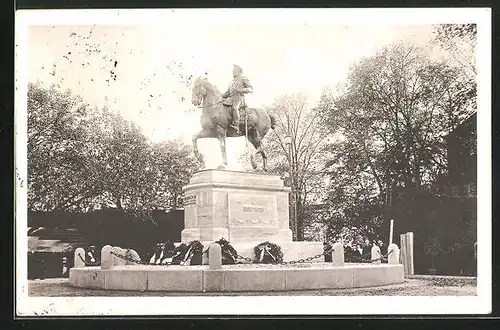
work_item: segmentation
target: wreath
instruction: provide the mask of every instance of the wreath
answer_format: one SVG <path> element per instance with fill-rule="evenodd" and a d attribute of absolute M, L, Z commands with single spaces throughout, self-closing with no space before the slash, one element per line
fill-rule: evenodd
<path fill-rule="evenodd" d="M 172 264 L 189 265 L 201 265 L 202 263 L 203 244 L 200 241 L 196 240 L 188 243 L 187 245 L 183 244 L 176 248 L 175 253 L 177 254 L 173 257 Z"/>
<path fill-rule="evenodd" d="M 178 247 L 175 248 L 174 252 L 174 256 L 172 259 L 172 265 L 180 265 L 183 260 L 188 249 L 188 247 L 185 243 L 181 243 Z"/>
<path fill-rule="evenodd" d="M 266 240 L 266 242 L 261 243 L 254 248 L 254 252 L 256 261 L 256 263 L 275 264 L 283 263 L 283 254 L 280 246 L 270 242 Z"/>
<path fill-rule="evenodd" d="M 176 255 L 176 248 L 173 242 L 169 240 L 166 241 L 162 243 L 157 243 L 155 247 L 152 252 L 153 252 L 152 256 L 149 259 L 149 263 L 152 264 L 164 264 L 168 263 L 167 259 L 172 258 Z"/>
<path fill-rule="evenodd" d="M 221 246 L 222 262 L 222 264 L 232 264 L 236 263 L 237 256 L 238 256 L 237 252 L 231 244 L 225 238 L 221 238 L 221 239 L 215 242 Z"/>

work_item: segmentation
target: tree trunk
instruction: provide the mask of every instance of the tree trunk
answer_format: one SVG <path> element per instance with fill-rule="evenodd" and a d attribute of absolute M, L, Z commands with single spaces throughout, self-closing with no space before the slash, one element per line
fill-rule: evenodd
<path fill-rule="evenodd" d="M 123 210 L 123 207 L 121 202 L 121 198 L 119 195 L 116 199 L 116 201 L 117 209 L 121 211 Z"/>
<path fill-rule="evenodd" d="M 172 206 L 172 210 L 177 210 L 177 201 L 178 197 L 177 194 L 174 194 L 173 199 Z"/>

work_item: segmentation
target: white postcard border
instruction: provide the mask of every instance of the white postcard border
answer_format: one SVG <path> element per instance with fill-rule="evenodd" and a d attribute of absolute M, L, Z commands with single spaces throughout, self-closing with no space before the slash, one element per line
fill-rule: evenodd
<path fill-rule="evenodd" d="M 266 314 L 275 315 L 326 314 L 330 315 L 391 314 L 482 314 L 491 312 L 491 262 L 491 41 L 491 8 L 383 9 L 323 9 L 239 9 L 235 10 L 219 9 L 151 10 L 26 10 L 16 12 L 15 73 L 16 77 L 15 136 L 15 158 L 16 180 L 15 198 L 16 262 L 16 306 L 18 316 L 46 315 L 51 316 L 97 315 L 245 315 Z M 26 208 L 27 202 L 27 123 L 26 112 L 27 90 L 27 25 L 91 25 L 182 24 L 194 21 L 198 24 L 262 24 L 305 24 L 310 21 L 316 24 L 400 24 L 478 23 L 477 49 L 478 87 L 478 190 L 478 264 L 477 297 L 386 297 L 300 296 L 154 297 L 29 297 L 27 287 L 27 212 Z"/>

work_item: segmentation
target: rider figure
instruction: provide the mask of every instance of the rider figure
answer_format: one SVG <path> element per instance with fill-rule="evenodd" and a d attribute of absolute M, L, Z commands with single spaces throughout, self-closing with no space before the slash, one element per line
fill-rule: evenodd
<path fill-rule="evenodd" d="M 239 134 L 239 107 L 246 107 L 244 94 L 251 93 L 253 92 L 253 88 L 250 83 L 247 77 L 242 76 L 242 68 L 237 65 L 234 65 L 233 74 L 234 79 L 232 81 L 227 91 L 222 95 L 223 99 L 223 105 L 231 107 L 232 119 L 232 123 L 230 126 Z"/>

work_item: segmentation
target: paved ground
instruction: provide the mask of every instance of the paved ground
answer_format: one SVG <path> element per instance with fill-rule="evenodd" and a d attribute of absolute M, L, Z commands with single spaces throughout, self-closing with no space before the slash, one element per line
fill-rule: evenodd
<path fill-rule="evenodd" d="M 243 295 L 248 296 L 276 295 L 281 296 L 320 295 L 341 296 L 471 296 L 476 295 L 476 282 L 475 278 L 452 277 L 436 276 L 414 276 L 409 278 L 402 284 L 379 287 L 351 289 L 319 290 L 276 292 L 249 292 L 227 293 L 201 293 L 149 292 L 115 291 L 97 290 L 76 288 L 69 286 L 68 279 L 50 279 L 29 281 L 29 296 L 57 296 L 61 297 L 70 296 L 150 296 L 239 296 Z"/>

